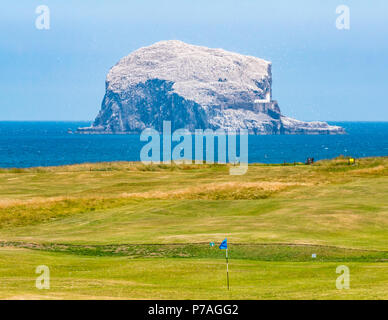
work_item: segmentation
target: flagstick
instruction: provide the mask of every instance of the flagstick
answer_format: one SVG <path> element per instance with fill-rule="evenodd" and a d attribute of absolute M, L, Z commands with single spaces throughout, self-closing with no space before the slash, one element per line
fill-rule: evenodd
<path fill-rule="evenodd" d="M 227 286 L 229 292 L 229 279 L 228 264 L 228 249 L 226 249 L 226 255 L 227 269 Z"/>

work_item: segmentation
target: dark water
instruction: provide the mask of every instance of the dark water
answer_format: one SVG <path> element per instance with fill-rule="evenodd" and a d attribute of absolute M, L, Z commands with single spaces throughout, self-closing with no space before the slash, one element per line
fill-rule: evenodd
<path fill-rule="evenodd" d="M 0 122 L 0 167 L 17 167 L 50 166 L 88 162 L 115 161 L 121 160 L 130 161 L 140 161 L 140 149 L 146 144 L 141 142 L 138 135 L 79 135 L 66 133 L 69 128 L 73 130 L 81 126 L 89 126 L 87 122 Z M 342 125 L 348 133 L 347 135 L 326 136 L 306 135 L 260 136 L 249 136 L 249 162 L 276 163 L 299 161 L 305 161 L 307 157 L 313 157 L 317 160 L 335 157 L 339 155 L 347 155 L 356 157 L 375 156 L 388 156 L 388 122 L 334 122 L 330 124 Z"/>

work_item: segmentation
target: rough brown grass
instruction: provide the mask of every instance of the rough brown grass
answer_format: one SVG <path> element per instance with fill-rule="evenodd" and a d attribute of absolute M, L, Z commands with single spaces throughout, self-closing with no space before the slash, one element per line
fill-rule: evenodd
<path fill-rule="evenodd" d="M 276 192 L 282 191 L 288 188 L 298 186 L 305 186 L 310 184 L 305 183 L 265 182 L 228 182 L 224 183 L 214 183 L 191 187 L 180 190 L 174 190 L 165 192 L 161 191 L 154 191 L 139 193 L 124 193 L 119 196 L 140 199 L 200 199 L 213 200 L 220 199 L 227 200 L 250 199 L 264 198 Z"/>

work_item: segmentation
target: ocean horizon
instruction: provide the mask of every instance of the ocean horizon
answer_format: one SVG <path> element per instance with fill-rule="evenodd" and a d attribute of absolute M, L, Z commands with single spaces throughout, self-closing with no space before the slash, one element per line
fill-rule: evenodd
<path fill-rule="evenodd" d="M 74 131 L 79 127 L 89 126 L 92 121 L 0 121 L 0 168 L 23 168 L 43 166 L 55 166 L 87 163 L 121 161 L 140 161 L 140 150 L 147 143 L 140 141 L 140 135 L 116 135 L 98 134 L 94 135 L 70 134 L 69 130 Z M 348 134 L 342 135 L 250 135 L 248 145 L 249 157 L 249 163 L 280 163 L 305 162 L 310 156 L 316 160 L 329 159 L 342 155 L 356 157 L 388 156 L 388 122 L 336 122 L 328 121 L 329 124 L 342 126 Z"/>

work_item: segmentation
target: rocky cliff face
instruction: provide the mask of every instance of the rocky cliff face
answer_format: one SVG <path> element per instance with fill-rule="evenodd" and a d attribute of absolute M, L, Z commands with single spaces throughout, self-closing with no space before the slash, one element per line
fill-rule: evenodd
<path fill-rule="evenodd" d="M 285 117 L 281 113 L 277 102 L 271 99 L 271 63 L 255 57 L 241 55 L 220 49 L 214 49 L 186 44 L 180 41 L 161 41 L 149 47 L 142 48 L 123 58 L 108 73 L 106 81 L 106 91 L 99 114 L 91 127 L 78 129 L 78 133 L 138 133 L 147 128 L 153 128 L 161 132 L 163 121 L 171 121 L 172 129 L 186 128 L 192 131 L 196 129 L 223 129 L 228 130 L 248 129 L 250 134 L 337 134 L 344 133 L 342 128 L 329 125 L 323 122 L 304 122 Z"/>

